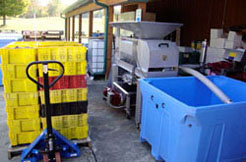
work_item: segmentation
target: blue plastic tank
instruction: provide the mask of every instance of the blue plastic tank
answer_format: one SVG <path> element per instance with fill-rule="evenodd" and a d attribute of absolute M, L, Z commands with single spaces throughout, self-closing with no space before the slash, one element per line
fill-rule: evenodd
<path fill-rule="evenodd" d="M 142 94 L 142 117 L 140 139 L 142 142 L 147 141 L 152 147 L 152 154 L 156 160 L 171 162 L 242 162 L 246 160 L 246 83 L 222 76 L 212 76 L 207 77 L 224 92 L 234 102 L 231 104 L 225 104 L 202 83 L 197 79 L 193 77 L 154 78 L 140 80 L 140 86 Z"/>

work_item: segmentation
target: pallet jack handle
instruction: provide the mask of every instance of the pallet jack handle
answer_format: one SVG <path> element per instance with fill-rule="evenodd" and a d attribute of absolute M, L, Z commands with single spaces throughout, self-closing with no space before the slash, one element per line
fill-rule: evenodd
<path fill-rule="evenodd" d="M 48 64 L 52 63 L 54 64 L 58 64 L 62 69 L 62 71 L 60 75 L 49 85 L 48 85 L 50 89 L 64 74 L 64 67 L 62 63 L 57 61 L 34 61 L 36 62 L 32 62 L 29 64 L 28 65 L 26 69 L 26 74 L 29 79 L 39 86 L 39 87 L 44 88 L 44 85 L 43 85 L 30 76 L 29 71 L 30 67 L 33 65 L 42 64 L 43 66 L 43 71 L 44 75 L 42 76 L 45 76 L 45 74 L 48 74 L 48 70 L 53 71 L 57 71 L 54 69 L 48 69 Z"/>
<path fill-rule="evenodd" d="M 32 62 L 27 66 L 26 70 L 26 74 L 29 79 L 40 87 L 44 89 L 45 102 L 46 112 L 47 132 L 46 141 L 47 141 L 46 145 L 46 149 L 45 151 L 48 156 L 48 160 L 46 161 L 56 161 L 55 159 L 59 158 L 60 157 L 56 157 L 55 152 L 56 154 L 56 149 L 54 143 L 55 139 L 53 132 L 51 114 L 50 103 L 50 99 L 49 90 L 64 74 L 64 67 L 61 62 L 55 61 L 34 61 L 36 62 Z M 31 77 L 29 73 L 29 69 L 34 65 L 39 65 L 37 64 L 42 64 L 43 66 L 43 76 L 44 84 L 39 83 L 39 82 L 32 77 Z M 49 82 L 49 78 L 48 71 L 59 71 L 55 69 L 50 69 L 48 68 L 48 64 L 58 64 L 62 69 L 61 73 L 60 74 L 50 85 Z"/>

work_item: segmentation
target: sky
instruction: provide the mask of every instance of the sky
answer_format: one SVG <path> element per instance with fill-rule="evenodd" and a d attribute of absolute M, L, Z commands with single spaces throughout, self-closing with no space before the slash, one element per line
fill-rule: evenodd
<path fill-rule="evenodd" d="M 61 2 L 65 5 L 70 5 L 77 1 L 78 0 L 61 0 Z M 39 0 L 39 3 L 44 6 L 46 6 L 48 4 L 50 0 Z"/>

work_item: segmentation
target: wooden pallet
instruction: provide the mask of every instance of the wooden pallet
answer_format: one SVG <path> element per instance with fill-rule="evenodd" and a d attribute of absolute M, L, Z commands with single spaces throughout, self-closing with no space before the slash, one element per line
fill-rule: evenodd
<path fill-rule="evenodd" d="M 29 145 L 17 146 L 13 146 L 13 147 L 10 145 L 9 144 L 8 151 L 8 159 L 10 160 L 15 156 L 17 156 L 21 154 L 23 150 L 27 148 L 28 146 Z"/>
<path fill-rule="evenodd" d="M 81 147 L 87 147 L 91 148 L 92 146 L 91 141 L 92 143 L 90 136 L 89 138 L 89 135 L 87 139 L 76 140 L 72 140 L 75 144 L 76 142 L 78 146 Z"/>
<path fill-rule="evenodd" d="M 8 159 L 10 160 L 15 156 L 17 156 L 21 154 L 23 150 L 27 148 L 29 145 L 13 146 L 9 145 L 8 150 Z M 86 139 L 77 140 L 73 140 L 71 141 L 75 143 L 80 147 L 90 147 L 91 149 L 91 138 L 89 137 Z"/>

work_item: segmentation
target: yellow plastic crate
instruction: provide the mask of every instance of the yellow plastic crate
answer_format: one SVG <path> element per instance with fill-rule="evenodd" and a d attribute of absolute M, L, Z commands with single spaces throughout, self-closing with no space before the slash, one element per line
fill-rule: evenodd
<path fill-rule="evenodd" d="M 86 48 L 81 46 L 82 47 L 68 47 L 67 50 L 67 60 L 65 61 L 72 62 L 81 62 L 86 60 L 86 53 L 87 49 Z"/>
<path fill-rule="evenodd" d="M 87 64 L 86 61 L 81 61 L 83 62 L 68 62 L 62 63 L 64 67 L 64 75 L 68 75 L 66 76 L 73 75 L 85 75 L 86 73 L 86 68 Z M 57 64 L 50 64 L 49 63 L 48 68 L 52 69 L 56 69 L 58 71 L 49 71 L 49 76 L 58 76 L 60 74 L 61 70 L 60 66 Z M 41 78 L 43 75 L 43 67 L 42 65 L 38 65 L 39 75 Z"/>
<path fill-rule="evenodd" d="M 18 48 L 14 49 L 4 48 L 2 54 L 2 64 L 29 64 L 31 62 L 36 61 L 36 49 L 30 48 Z"/>
<path fill-rule="evenodd" d="M 47 72 L 49 73 L 49 76 L 57 76 L 61 74 L 61 68 L 58 64 L 54 64 L 52 63 L 48 65 L 49 70 L 50 69 L 54 69 L 58 71 L 51 71 Z M 39 76 L 42 77 L 43 77 L 43 65 L 39 64 L 38 66 Z M 64 66 L 64 63 L 63 64 Z"/>
<path fill-rule="evenodd" d="M 75 126 L 73 125 L 77 125 L 77 127 L 83 127 L 88 125 L 88 114 L 81 114 L 77 115 L 72 115 L 66 116 L 64 117 L 68 119 L 64 119 L 68 121 L 67 124 L 68 122 L 68 128 L 71 128 Z"/>
<path fill-rule="evenodd" d="M 27 48 L 36 47 L 38 45 L 37 42 L 27 42 L 21 41 L 19 42 L 14 42 L 8 45 L 7 48 Z"/>
<path fill-rule="evenodd" d="M 10 131 L 9 133 L 9 137 L 11 145 L 11 146 L 15 146 L 19 145 L 32 143 L 36 138 L 40 135 L 41 131 L 26 132 L 20 133 L 14 133 Z"/>
<path fill-rule="evenodd" d="M 86 73 L 87 62 L 85 61 L 81 61 L 83 62 L 76 63 L 76 75 L 85 75 Z"/>
<path fill-rule="evenodd" d="M 77 70 L 77 63 L 75 62 L 65 62 L 64 65 L 65 70 L 64 75 L 76 75 L 77 73 L 76 74 Z"/>
<path fill-rule="evenodd" d="M 58 130 L 60 129 L 56 130 L 68 139 L 70 140 L 75 139 L 84 139 L 88 138 L 88 131 L 89 127 L 87 126 L 82 126 L 84 127 L 67 128 L 62 129 Z"/>
<path fill-rule="evenodd" d="M 57 46 L 61 46 L 65 44 L 64 42 L 52 41 L 45 41 L 43 42 L 38 42 L 38 47 L 44 47 Z"/>
<path fill-rule="evenodd" d="M 62 90 L 62 102 L 74 102 L 78 101 L 77 89 L 64 89 L 66 90 Z"/>
<path fill-rule="evenodd" d="M 67 59 L 67 47 L 42 47 L 37 49 L 38 61 L 39 61 L 56 60 L 61 62 L 65 62 Z"/>
<path fill-rule="evenodd" d="M 67 60 L 67 47 L 59 47 L 54 49 L 53 50 L 53 54 L 56 58 L 56 60 L 62 62 L 66 62 Z"/>
<path fill-rule="evenodd" d="M 56 116 L 52 116 L 52 124 L 53 128 L 59 130 L 65 128 L 69 128 L 80 127 L 87 126 L 88 124 L 87 119 L 88 121 L 88 114 L 80 114 L 78 115 L 72 115 Z M 47 127 L 46 122 L 46 118 L 41 118 L 42 127 L 43 129 Z"/>
<path fill-rule="evenodd" d="M 77 101 L 86 101 L 87 99 L 88 89 L 86 88 L 80 88 L 75 90 L 77 90 L 77 98 L 78 96 Z"/>
<path fill-rule="evenodd" d="M 4 50 L 4 48 L 0 48 L 0 58 Z"/>
<path fill-rule="evenodd" d="M 38 42 L 38 47 L 43 47 L 58 46 L 80 46 L 82 45 L 76 42 L 64 41 L 45 41 L 43 42 Z"/>
<path fill-rule="evenodd" d="M 30 80 L 28 79 L 21 79 L 5 80 L 4 78 L 3 82 L 5 94 L 6 93 L 23 92 L 37 92 L 37 85 Z"/>
<path fill-rule="evenodd" d="M 6 102 L 6 106 L 9 107 L 26 106 L 37 105 L 39 104 L 38 99 L 38 92 L 23 92 L 21 93 L 5 93 L 4 96 Z"/>
<path fill-rule="evenodd" d="M 39 61 L 50 60 L 56 60 L 62 62 L 66 62 L 67 60 L 67 49 L 69 48 L 65 47 L 62 47 L 62 46 L 60 47 L 46 47 L 38 48 L 37 52 L 38 58 Z"/>
<path fill-rule="evenodd" d="M 29 42 L 20 41 L 18 42 L 14 42 L 8 45 L 7 48 L 24 48 L 22 47 L 26 48 L 29 47 L 27 48 L 43 47 L 60 46 L 80 46 L 82 45 L 76 42 L 60 41 L 47 41 L 33 42 L 29 41 Z"/>
<path fill-rule="evenodd" d="M 78 62 L 85 61 L 86 55 L 86 48 L 81 46 L 82 47 L 70 46 L 58 46 L 56 47 L 42 47 L 37 49 L 38 60 L 40 61 L 47 60 L 56 60 L 62 62 Z"/>
<path fill-rule="evenodd" d="M 8 120 L 12 120 L 27 119 L 32 119 L 39 118 L 39 105 L 34 105 L 32 106 L 27 106 L 11 107 L 6 107 L 7 116 Z"/>
<path fill-rule="evenodd" d="M 51 104 L 62 103 L 70 102 L 85 101 L 87 100 L 88 89 L 86 88 L 79 88 L 77 89 L 71 89 L 55 90 L 51 90 L 50 93 L 50 102 Z M 45 104 L 44 97 L 44 91 L 41 91 L 39 92 L 41 100 L 41 104 Z"/>
<path fill-rule="evenodd" d="M 38 61 L 41 61 L 52 60 L 51 53 L 51 52 L 50 48 L 39 48 L 37 49 Z"/>
<path fill-rule="evenodd" d="M 14 133 L 18 133 L 32 131 L 36 131 L 41 130 L 41 127 L 40 118 L 35 118 L 37 119 L 29 119 L 13 120 L 7 120 L 7 124 L 9 128 L 10 131 Z"/>
<path fill-rule="evenodd" d="M 63 74 L 68 75 L 85 75 L 86 73 L 86 68 L 87 64 L 86 61 L 81 61 L 83 62 L 66 62 L 64 63 L 65 73 Z"/>
<path fill-rule="evenodd" d="M 50 93 L 50 103 L 52 104 L 61 103 L 62 101 L 62 91 L 60 90 L 51 90 Z M 41 104 L 44 104 L 45 103 L 44 92 L 45 91 L 40 91 L 39 94 L 40 94 Z"/>
<path fill-rule="evenodd" d="M 3 75 L 3 79 L 27 79 L 26 73 L 26 69 L 27 65 L 19 64 L 2 64 L 1 67 Z M 29 70 L 30 75 L 34 78 L 37 78 L 37 65 L 33 65 Z"/>
<path fill-rule="evenodd" d="M 67 47 L 68 46 L 80 46 L 82 45 L 76 42 L 66 41 L 64 41 Z"/>

